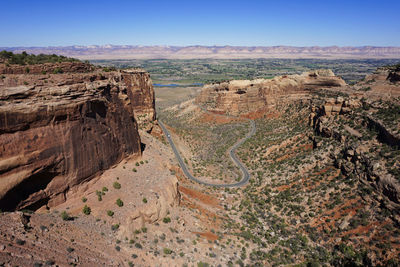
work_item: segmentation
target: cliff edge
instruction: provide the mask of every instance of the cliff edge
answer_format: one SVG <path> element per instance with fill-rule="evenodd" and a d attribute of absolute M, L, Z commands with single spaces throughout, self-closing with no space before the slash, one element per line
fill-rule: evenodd
<path fill-rule="evenodd" d="M 305 72 L 299 75 L 289 75 L 279 76 L 272 79 L 238 80 L 207 85 L 204 86 L 201 94 L 197 97 L 196 102 L 211 111 L 226 113 L 236 115 L 249 113 L 267 109 L 273 109 L 277 102 L 284 101 L 287 96 L 293 96 L 303 94 L 308 94 L 309 90 L 313 89 L 345 86 L 347 84 L 339 77 L 335 76 L 331 70 L 314 70 L 316 71 Z"/>
<path fill-rule="evenodd" d="M 138 131 L 139 126 L 147 127 L 155 120 L 154 93 L 149 74 L 142 70 L 107 71 L 79 62 L 64 62 L 62 63 L 25 66 L 25 69 L 35 70 L 20 75 L 20 66 L 15 66 L 15 72 L 11 67 L 0 66 L 0 70 L 6 70 L 0 79 L 0 210 L 10 210 L 27 208 L 35 210 L 45 205 L 50 207 L 65 202 L 65 193 L 73 187 L 92 178 L 97 174 L 117 163 L 124 158 L 141 155 L 141 143 Z"/>

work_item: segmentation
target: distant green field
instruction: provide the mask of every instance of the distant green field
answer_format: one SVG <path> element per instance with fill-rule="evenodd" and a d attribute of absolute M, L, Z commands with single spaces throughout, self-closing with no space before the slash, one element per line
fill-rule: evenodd
<path fill-rule="evenodd" d="M 341 59 L 335 60 L 313 59 L 239 59 L 235 60 L 221 59 L 202 59 L 180 60 L 154 59 L 152 60 L 92 60 L 91 63 L 104 66 L 114 66 L 120 68 L 141 67 L 148 71 L 151 75 L 154 83 L 163 84 L 178 83 L 178 84 L 207 83 L 226 80 L 239 79 L 271 78 L 278 75 L 293 74 L 315 69 L 326 68 L 332 69 L 334 73 L 342 77 L 348 83 L 353 83 L 359 81 L 366 75 L 374 71 L 377 67 L 399 63 L 399 59 L 371 59 L 355 60 Z"/>

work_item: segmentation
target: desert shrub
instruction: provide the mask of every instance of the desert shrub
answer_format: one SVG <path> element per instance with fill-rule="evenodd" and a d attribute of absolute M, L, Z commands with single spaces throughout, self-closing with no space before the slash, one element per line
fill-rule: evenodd
<path fill-rule="evenodd" d="M 122 207 L 123 205 L 123 201 L 122 200 L 118 198 L 116 201 L 117 206 Z"/>
<path fill-rule="evenodd" d="M 117 182 L 115 182 L 114 181 L 113 186 L 115 189 L 120 189 L 121 188 L 121 184 Z"/>
<path fill-rule="evenodd" d="M 111 217 L 112 216 L 114 215 L 114 212 L 110 210 L 108 210 L 107 213 L 107 215 Z"/>
<path fill-rule="evenodd" d="M 63 73 L 63 70 L 60 68 L 58 67 L 53 70 L 53 74 L 59 74 Z"/>
<path fill-rule="evenodd" d="M 148 202 L 146 198 L 143 198 L 142 201 L 143 203 L 147 203 Z"/>
<path fill-rule="evenodd" d="M 25 243 L 25 241 L 20 239 L 16 239 L 16 243 L 19 245 L 24 245 Z"/>
<path fill-rule="evenodd" d="M 102 201 L 102 193 L 103 192 L 96 190 L 96 194 L 98 198 L 98 201 Z"/>
<path fill-rule="evenodd" d="M 87 200 L 87 198 L 86 197 L 82 197 L 82 201 L 84 204 Z"/>
<path fill-rule="evenodd" d="M 172 250 L 168 248 L 164 248 L 163 250 L 164 254 L 168 254 L 166 255 L 172 254 L 173 251 Z"/>
<path fill-rule="evenodd" d="M 170 223 L 171 222 L 171 218 L 169 217 L 165 217 L 164 219 L 163 217 L 163 222 L 166 223 Z"/>
<path fill-rule="evenodd" d="M 82 208 L 84 209 L 82 210 L 85 215 L 90 215 L 91 211 L 91 208 L 86 205 Z"/>
<path fill-rule="evenodd" d="M 71 218 L 67 212 L 65 211 L 64 210 L 61 214 L 61 218 L 65 221 L 71 220 Z"/>

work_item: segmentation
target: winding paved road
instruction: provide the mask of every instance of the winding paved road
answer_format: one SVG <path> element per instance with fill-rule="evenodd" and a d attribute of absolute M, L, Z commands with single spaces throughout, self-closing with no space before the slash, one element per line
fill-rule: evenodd
<path fill-rule="evenodd" d="M 246 168 L 236 155 L 235 150 L 241 145 L 248 139 L 255 134 L 256 130 L 255 123 L 254 121 L 249 119 L 251 128 L 247 135 L 232 146 L 229 151 L 229 154 L 232 160 L 240 169 L 243 175 L 242 179 L 239 182 L 231 184 L 218 184 L 208 183 L 201 180 L 195 177 L 189 172 L 187 167 L 181 157 L 179 152 L 176 147 L 173 141 L 169 132 L 164 125 L 160 119 L 158 122 L 162 129 L 169 143 L 172 148 L 175 155 L 185 175 L 191 180 L 203 185 L 228 188 L 226 187 L 239 187 L 245 185 L 249 181 L 250 175 Z M 217 113 L 212 115 L 218 115 Z M 218 116 L 223 116 L 222 114 Z"/>

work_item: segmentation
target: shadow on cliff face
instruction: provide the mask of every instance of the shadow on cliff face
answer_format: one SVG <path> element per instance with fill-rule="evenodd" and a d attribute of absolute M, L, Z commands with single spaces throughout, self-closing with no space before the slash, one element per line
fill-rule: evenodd
<path fill-rule="evenodd" d="M 146 144 L 142 143 L 140 143 L 141 151 L 143 153 L 146 147 Z"/>
<path fill-rule="evenodd" d="M 47 197 L 45 192 L 43 191 L 52 180 L 52 179 L 58 175 L 58 173 L 54 172 L 54 168 L 52 166 L 45 169 L 38 173 L 31 176 L 27 179 L 22 181 L 22 182 L 6 193 L 4 197 L 0 201 L 0 209 L 3 211 L 12 211 L 20 209 L 25 209 L 34 211 L 47 204 L 49 197 Z M 36 192 L 36 201 L 34 195 L 32 195 L 32 192 Z M 28 199 L 30 204 L 28 205 L 25 204 Z"/>

